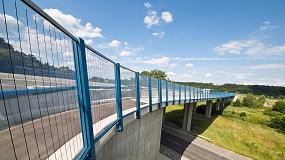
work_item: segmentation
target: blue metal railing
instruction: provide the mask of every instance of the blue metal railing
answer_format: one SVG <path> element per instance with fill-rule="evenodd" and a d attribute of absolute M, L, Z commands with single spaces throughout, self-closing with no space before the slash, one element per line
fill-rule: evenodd
<path fill-rule="evenodd" d="M 65 157 L 81 159 L 96 159 L 95 143 L 115 126 L 118 132 L 123 132 L 123 117 L 135 112 L 137 120 L 142 116 L 141 109 L 147 107 L 149 112 L 170 105 L 214 99 L 232 98 L 236 94 L 210 90 L 187 86 L 180 83 L 172 82 L 142 75 L 113 61 L 86 44 L 83 39 L 75 37 L 50 17 L 41 9 L 29 0 L 1 0 L 0 14 L 3 17 L 0 22 L 1 32 L 6 37 L 0 37 L 0 49 L 9 57 L 0 69 L 0 82 L 1 86 L 0 103 L 0 113 L 3 118 L 0 119 L 0 136 L 9 152 L 0 149 L 0 159 L 18 159 L 22 158 L 33 159 L 46 159 L 50 157 L 56 159 Z M 29 40 L 20 38 L 29 36 Z M 9 22 L 14 20 L 14 27 Z"/>

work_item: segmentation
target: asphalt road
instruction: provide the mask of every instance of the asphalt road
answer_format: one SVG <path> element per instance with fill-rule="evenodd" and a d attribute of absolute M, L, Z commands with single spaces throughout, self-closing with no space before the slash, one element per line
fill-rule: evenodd
<path fill-rule="evenodd" d="M 193 143 L 193 144 L 190 143 L 177 137 L 163 131 L 161 133 L 161 144 L 162 144 L 168 148 L 172 149 L 173 150 L 183 156 L 188 158 L 192 160 L 228 160 L 228 159 L 224 157 L 209 151 L 208 150 L 197 145 Z"/>
<path fill-rule="evenodd" d="M 27 122 L 22 125 L 17 125 L 13 127 L 9 130 L 8 128 L 0 131 L 0 160 L 16 159 L 15 156 L 19 159 L 46 159 L 59 148 L 68 141 L 81 132 L 80 118 L 79 109 L 73 109 L 71 110 L 54 114 L 42 118 L 38 118 L 31 121 Z M 116 113 L 114 100 L 109 102 L 97 104 L 92 106 L 92 118 L 93 124 L 111 115 Z M 126 98 L 123 102 L 123 110 L 135 107 L 135 101 Z M 14 149 L 13 150 L 12 141 L 14 145 Z M 78 147 L 77 145 L 72 147 Z M 13 153 L 15 148 L 15 154 Z M 65 153 L 68 154 L 73 154 L 71 153 Z"/>

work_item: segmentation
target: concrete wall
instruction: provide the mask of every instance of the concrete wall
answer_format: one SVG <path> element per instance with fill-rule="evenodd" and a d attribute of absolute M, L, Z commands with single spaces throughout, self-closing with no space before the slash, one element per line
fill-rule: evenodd
<path fill-rule="evenodd" d="M 98 142 L 97 142 L 95 146 L 96 150 L 96 156 L 97 160 L 114 160 L 112 159 L 121 160 L 155 160 L 159 159 L 159 152 L 161 132 L 162 125 L 163 109 L 159 109 L 152 112 L 145 113 L 140 119 L 135 119 L 133 115 L 129 117 L 124 118 L 124 128 L 123 132 L 115 132 L 115 127 L 112 132 L 108 134 L 104 137 Z"/>

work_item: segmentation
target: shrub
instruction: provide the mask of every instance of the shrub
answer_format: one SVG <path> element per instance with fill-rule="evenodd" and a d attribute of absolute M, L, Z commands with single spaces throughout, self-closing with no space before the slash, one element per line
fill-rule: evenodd
<path fill-rule="evenodd" d="M 243 105 L 247 107 L 252 107 L 250 108 L 255 107 L 256 101 L 256 97 L 255 96 L 251 94 L 247 94 L 246 97 L 243 98 Z"/>
<path fill-rule="evenodd" d="M 246 112 L 240 112 L 240 117 L 246 117 Z"/>
<path fill-rule="evenodd" d="M 278 112 L 283 113 L 285 114 L 285 101 L 277 101 L 274 105 L 272 109 L 273 110 Z"/>
<path fill-rule="evenodd" d="M 256 102 L 255 107 L 260 107 L 264 106 L 266 100 L 265 97 L 266 96 L 262 96 L 258 98 Z"/>
<path fill-rule="evenodd" d="M 232 106 L 235 107 L 241 107 L 241 102 L 238 98 L 236 101 L 232 102 Z"/>

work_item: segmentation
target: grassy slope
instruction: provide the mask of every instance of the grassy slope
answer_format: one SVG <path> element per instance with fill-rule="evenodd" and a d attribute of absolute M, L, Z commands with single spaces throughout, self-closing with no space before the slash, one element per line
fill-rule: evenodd
<path fill-rule="evenodd" d="M 238 108 L 229 106 L 224 111 L 222 115 L 218 116 L 214 116 L 210 119 L 205 119 L 204 115 L 196 114 L 196 116 L 193 116 L 192 126 L 191 130 L 196 134 L 200 134 L 213 140 L 212 144 L 213 143 L 217 145 L 231 150 L 254 159 L 285 159 L 285 133 L 278 132 L 277 130 L 266 126 L 271 123 L 270 116 L 263 114 L 263 113 L 266 108 L 255 109 L 243 107 Z M 178 125 L 182 125 L 183 110 L 183 106 L 176 106 L 172 107 L 168 107 L 167 110 L 166 119 Z M 246 112 L 247 116 L 243 118 L 239 116 L 239 112 Z"/>

